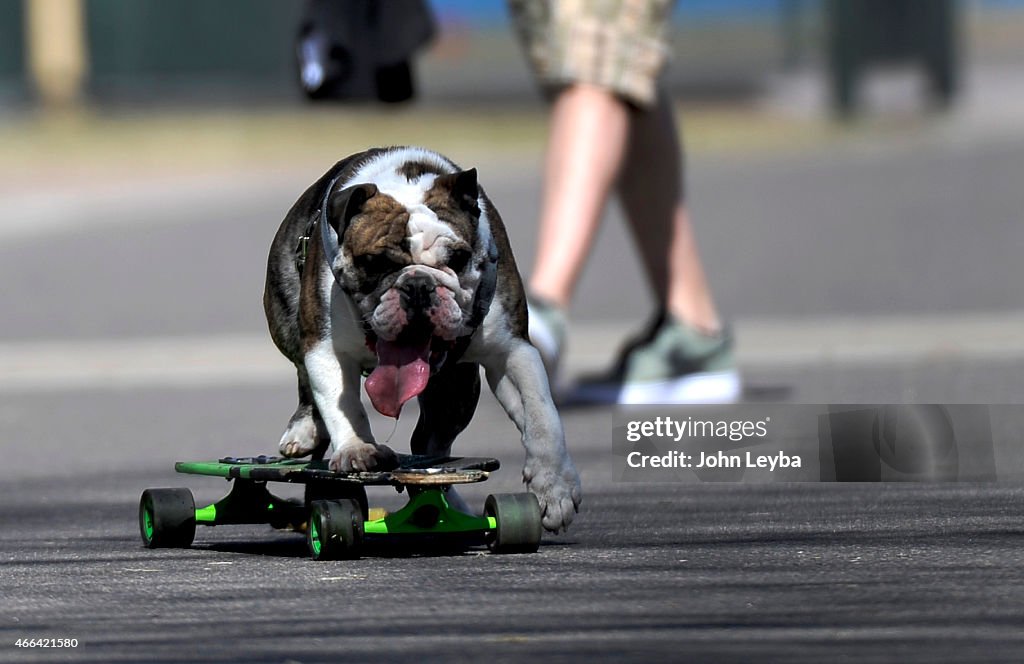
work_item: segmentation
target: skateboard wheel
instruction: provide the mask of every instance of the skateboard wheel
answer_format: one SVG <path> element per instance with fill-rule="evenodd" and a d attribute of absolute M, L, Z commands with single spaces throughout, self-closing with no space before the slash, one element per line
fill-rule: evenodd
<path fill-rule="evenodd" d="M 362 509 L 356 500 L 344 499 L 342 500 L 317 500 L 312 503 L 309 524 L 307 531 L 307 544 L 311 557 L 315 560 L 355 559 L 359 557 L 359 550 L 362 543 L 364 528 Z"/>
<path fill-rule="evenodd" d="M 140 500 L 139 515 L 140 532 L 144 546 L 148 548 L 188 548 L 194 540 L 196 524 L 194 497 L 188 488 L 168 488 L 166 489 L 148 489 L 144 491 Z"/>
<path fill-rule="evenodd" d="M 367 494 L 364 486 L 360 484 L 335 482 L 323 484 L 310 482 L 305 485 L 304 498 L 306 505 L 311 507 L 314 502 L 320 500 L 354 500 L 359 505 L 364 520 L 368 520 L 369 508 Z"/>
<path fill-rule="evenodd" d="M 496 518 L 496 527 L 487 544 L 492 553 L 532 553 L 538 550 L 542 532 L 541 510 L 536 497 L 530 493 L 498 494 L 488 496 L 485 503 L 485 516 Z"/>

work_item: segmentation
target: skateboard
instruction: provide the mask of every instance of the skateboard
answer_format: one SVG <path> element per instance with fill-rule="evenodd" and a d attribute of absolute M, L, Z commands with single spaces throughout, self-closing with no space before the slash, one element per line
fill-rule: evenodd
<path fill-rule="evenodd" d="M 542 530 L 540 504 L 531 493 L 493 494 L 486 498 L 483 516 L 465 513 L 449 504 L 447 497 L 450 486 L 484 481 L 500 465 L 497 459 L 487 458 L 399 455 L 397 466 L 391 470 L 367 472 L 332 472 L 325 461 L 307 461 L 270 456 L 226 457 L 215 461 L 179 462 L 174 465 L 178 473 L 222 477 L 233 483 L 227 495 L 212 504 L 197 509 L 192 492 L 187 488 L 153 488 L 145 490 L 140 499 L 139 522 L 142 541 L 147 548 L 187 548 L 193 543 L 197 525 L 263 524 L 306 532 L 308 551 L 314 560 L 357 559 L 366 542 L 378 539 L 422 539 L 467 547 L 484 544 L 494 553 L 530 553 L 538 551 Z M 410 497 L 406 505 L 392 514 L 369 509 L 366 486 L 391 486 Z M 302 500 L 276 497 L 267 487 L 268 481 L 305 484 Z"/>

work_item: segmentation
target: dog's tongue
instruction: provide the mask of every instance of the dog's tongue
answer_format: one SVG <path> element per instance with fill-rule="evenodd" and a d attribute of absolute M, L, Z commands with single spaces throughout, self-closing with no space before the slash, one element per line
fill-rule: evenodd
<path fill-rule="evenodd" d="M 421 393 L 426 388 L 430 375 L 429 355 L 430 351 L 430 337 L 420 344 L 398 344 L 380 339 L 375 343 L 379 363 L 365 382 L 365 388 L 374 407 L 383 415 L 397 418 L 404 403 Z"/>

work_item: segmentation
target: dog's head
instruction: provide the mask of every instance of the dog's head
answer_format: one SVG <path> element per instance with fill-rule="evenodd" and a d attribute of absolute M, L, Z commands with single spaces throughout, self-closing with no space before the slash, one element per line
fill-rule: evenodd
<path fill-rule="evenodd" d="M 458 340 L 469 336 L 481 322 L 493 292 L 496 256 L 486 219 L 481 220 L 481 198 L 475 170 L 433 173 L 420 164 L 407 164 L 397 170 L 398 180 L 391 178 L 379 183 L 353 184 L 327 194 L 322 220 L 323 240 L 329 264 L 340 286 L 350 295 L 358 311 L 368 347 L 377 354 L 377 366 L 366 381 L 365 388 L 376 410 L 396 418 L 403 404 L 424 390 L 430 375 L 439 369 Z"/>

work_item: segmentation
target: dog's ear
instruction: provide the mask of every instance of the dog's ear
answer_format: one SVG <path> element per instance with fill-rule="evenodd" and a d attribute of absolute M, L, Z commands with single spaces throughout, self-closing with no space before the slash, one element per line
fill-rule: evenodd
<path fill-rule="evenodd" d="M 452 200 L 463 210 L 477 216 L 479 215 L 478 199 L 479 191 L 477 180 L 477 172 L 474 168 L 468 170 L 439 176 L 434 183 L 434 187 L 448 192 Z"/>
<path fill-rule="evenodd" d="M 348 187 L 331 195 L 327 207 L 327 219 L 337 234 L 340 243 L 352 218 L 360 212 L 367 201 L 378 193 L 378 188 L 373 184 L 366 183 Z"/>
<path fill-rule="evenodd" d="M 379 189 L 373 184 L 363 184 L 355 185 L 334 193 L 329 193 L 335 183 L 332 182 L 321 208 L 321 216 L 320 220 L 322 244 L 328 264 L 334 269 L 344 234 L 352 218 L 362 210 L 367 200 L 376 195 Z"/>

